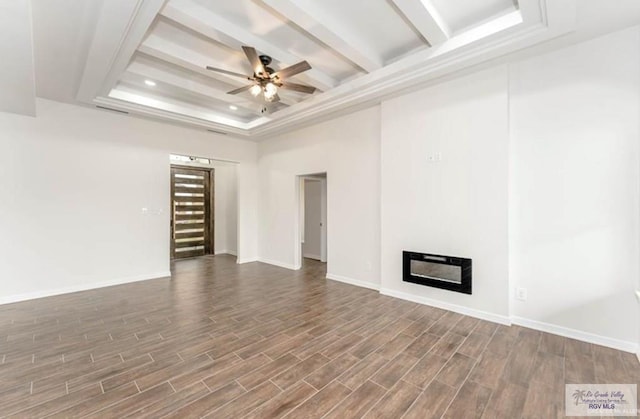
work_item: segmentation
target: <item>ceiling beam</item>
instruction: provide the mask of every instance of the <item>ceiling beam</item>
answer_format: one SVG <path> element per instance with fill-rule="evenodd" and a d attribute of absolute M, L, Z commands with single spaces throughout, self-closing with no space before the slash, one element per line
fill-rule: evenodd
<path fill-rule="evenodd" d="M 216 114 L 210 113 L 207 109 L 178 102 L 166 97 L 157 97 L 151 96 L 144 92 L 139 92 L 132 89 L 113 88 L 109 94 L 108 98 L 143 106 L 147 108 L 153 112 L 162 111 L 171 113 L 177 116 L 195 119 L 232 128 L 242 129 L 246 129 L 247 123 Z"/>
<path fill-rule="evenodd" d="M 105 96 L 116 83 L 119 76 L 127 66 L 137 47 L 142 41 L 155 18 L 164 4 L 165 0 L 110 0 L 104 2 L 92 42 L 76 98 L 80 101 L 90 103 L 96 96 Z"/>
<path fill-rule="evenodd" d="M 148 44 L 151 37 L 138 48 L 138 52 L 144 55 L 160 61 L 164 63 L 178 67 L 189 72 L 191 72 L 228 84 L 232 87 L 241 87 L 248 83 L 239 78 L 207 70 L 204 66 L 153 47 Z M 297 102 L 288 98 L 281 98 L 280 102 L 288 106 L 296 104 Z"/>
<path fill-rule="evenodd" d="M 161 49 L 149 41 L 153 39 L 153 34 L 138 48 L 138 52 L 157 60 L 177 66 L 185 70 L 214 79 L 234 87 L 239 87 L 244 84 L 244 80 L 221 73 L 216 73 L 206 69 L 205 66 L 169 51 L 165 49 Z"/>
<path fill-rule="evenodd" d="M 430 0 L 391 0 L 395 5 L 404 15 L 421 35 L 428 41 L 431 46 L 441 44 L 448 40 L 451 36 L 451 32 L 449 28 L 433 5 Z"/>
<path fill-rule="evenodd" d="M 320 41 L 333 49 L 341 55 L 367 72 L 372 72 L 384 66 L 383 60 L 379 53 L 372 47 L 371 43 L 359 36 L 349 27 L 341 23 L 317 6 L 322 2 L 303 0 L 261 0 L 266 4 Z"/>
<path fill-rule="evenodd" d="M 519 0 L 518 2 L 519 10 L 522 16 L 524 23 L 528 24 L 533 23 L 539 22 L 543 17 L 540 2 L 536 0 Z"/>
<path fill-rule="evenodd" d="M 261 114 L 260 110 L 264 105 L 256 101 L 254 102 L 240 96 L 230 95 L 205 83 L 199 81 L 192 78 L 185 78 L 153 65 L 138 60 L 134 60 L 127 69 L 127 72 L 145 79 L 149 79 L 176 88 L 195 94 L 205 96 L 215 100 L 238 106 L 242 110 L 257 115 Z"/>
<path fill-rule="evenodd" d="M 210 39 L 227 46 L 240 52 L 242 46 L 252 46 L 262 53 L 271 56 L 281 62 L 285 66 L 292 65 L 302 60 L 302 59 L 272 44 L 261 37 L 244 28 L 230 22 L 207 9 L 200 6 L 188 0 L 174 0 L 165 6 L 161 13 L 162 16 L 178 24 L 186 27 Z M 329 90 L 339 84 L 335 79 L 316 69 L 311 69 L 304 74 L 313 85 L 321 90 Z"/>

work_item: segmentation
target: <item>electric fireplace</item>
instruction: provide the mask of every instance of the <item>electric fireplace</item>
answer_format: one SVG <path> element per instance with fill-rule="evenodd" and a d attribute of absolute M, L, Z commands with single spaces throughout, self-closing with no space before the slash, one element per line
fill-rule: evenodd
<path fill-rule="evenodd" d="M 403 281 L 468 294 L 472 294 L 472 259 L 450 256 L 403 251 Z"/>

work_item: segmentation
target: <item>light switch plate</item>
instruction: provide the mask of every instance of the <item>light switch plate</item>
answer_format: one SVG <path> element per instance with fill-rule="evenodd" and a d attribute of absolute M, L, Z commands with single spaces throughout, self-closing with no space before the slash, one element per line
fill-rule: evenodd
<path fill-rule="evenodd" d="M 516 298 L 521 301 L 526 301 L 527 299 L 527 289 L 525 288 L 517 288 L 516 291 Z"/>

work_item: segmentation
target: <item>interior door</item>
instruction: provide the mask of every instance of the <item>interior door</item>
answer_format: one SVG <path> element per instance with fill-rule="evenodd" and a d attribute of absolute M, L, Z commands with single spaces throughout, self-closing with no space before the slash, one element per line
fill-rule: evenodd
<path fill-rule="evenodd" d="M 213 225 L 212 200 L 213 170 L 171 166 L 171 196 L 172 200 L 171 225 L 171 258 L 176 259 L 195 257 L 213 253 Z"/>

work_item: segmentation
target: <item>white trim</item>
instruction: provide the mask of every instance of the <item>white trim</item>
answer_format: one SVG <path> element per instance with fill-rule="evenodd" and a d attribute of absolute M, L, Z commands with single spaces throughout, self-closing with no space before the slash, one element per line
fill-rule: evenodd
<path fill-rule="evenodd" d="M 151 274 L 141 275 L 94 283 L 43 291 L 21 294 L 5 297 L 0 297 L 0 305 L 13 303 L 30 300 L 77 292 L 90 290 L 124 284 L 149 280 L 156 279 L 167 278 L 171 278 L 171 272 L 168 271 Z"/>
<path fill-rule="evenodd" d="M 321 224 L 322 222 L 321 231 L 321 250 L 320 261 L 325 263 L 327 262 L 328 248 L 328 231 L 327 227 L 328 207 L 328 185 L 325 171 L 325 178 L 321 182 Z"/>
<path fill-rule="evenodd" d="M 310 254 L 303 254 L 303 258 L 307 258 L 316 260 L 321 261 L 321 257 L 320 255 Z"/>
<path fill-rule="evenodd" d="M 382 288 L 380 291 L 381 294 L 409 301 L 435 307 L 480 319 L 509 326 L 511 325 L 511 319 L 507 316 L 497 314 L 453 304 L 415 295 L 386 288 Z"/>
<path fill-rule="evenodd" d="M 327 279 L 344 283 L 357 286 L 374 290 L 379 291 L 380 288 L 379 285 L 369 282 L 355 279 L 339 275 L 332 274 L 327 272 L 326 277 Z"/>
<path fill-rule="evenodd" d="M 222 135 L 234 135 L 246 139 L 245 131 L 222 124 L 185 115 L 181 115 L 160 109 L 152 108 L 146 106 L 109 97 L 98 96 L 91 102 L 95 105 L 101 105 L 120 110 L 123 110 L 133 114 L 145 117 L 167 120 L 180 124 L 185 124 L 196 127 L 201 127 L 207 129 L 211 129 Z"/>
<path fill-rule="evenodd" d="M 235 251 L 227 250 L 219 250 L 214 253 L 214 255 L 219 255 L 226 254 L 230 255 L 235 256 L 237 257 L 237 253 Z"/>
<path fill-rule="evenodd" d="M 640 342 L 639 342 L 637 351 L 636 355 L 638 359 L 639 363 L 640 361 Z M 639 302 L 640 302 L 640 290 L 636 290 L 636 296 Z"/>
<path fill-rule="evenodd" d="M 260 258 L 259 257 L 258 261 L 264 263 L 280 267 L 291 270 L 298 270 L 302 267 L 291 264 L 287 263 L 268 259 Z"/>
<path fill-rule="evenodd" d="M 638 352 L 638 344 L 633 342 L 620 340 L 565 327 L 514 316 L 512 316 L 512 322 L 517 325 L 557 335 L 582 341 L 608 347 L 627 352 L 635 353 Z"/>
<path fill-rule="evenodd" d="M 236 262 L 236 264 L 243 264 L 248 263 L 257 262 L 259 261 L 258 258 L 252 258 L 242 259 L 238 258 Z"/>
<path fill-rule="evenodd" d="M 294 193 L 296 205 L 296 213 L 293 221 L 294 225 L 294 243 L 295 243 L 293 255 L 294 264 L 298 265 L 302 265 L 302 244 L 304 243 L 304 239 L 305 201 L 304 197 L 305 189 L 305 182 L 304 175 L 297 175 L 295 178 L 295 188 Z"/>

